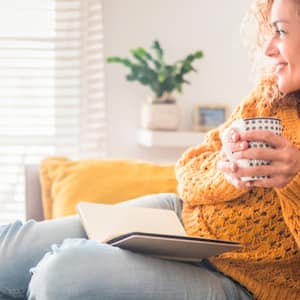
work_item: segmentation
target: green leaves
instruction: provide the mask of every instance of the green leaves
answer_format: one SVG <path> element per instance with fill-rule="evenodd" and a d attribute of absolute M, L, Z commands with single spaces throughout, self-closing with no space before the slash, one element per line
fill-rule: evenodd
<path fill-rule="evenodd" d="M 159 62 L 163 62 L 163 54 L 164 54 L 159 42 L 156 39 L 153 43 L 152 48 L 155 51 Z"/>
<path fill-rule="evenodd" d="M 195 70 L 193 66 L 194 61 L 203 57 L 203 51 L 196 51 L 195 53 L 187 55 L 184 59 L 176 62 L 172 65 L 164 63 L 164 52 L 157 40 L 155 40 L 151 47 L 154 51 L 155 57 L 145 49 L 140 47 L 130 51 L 133 59 L 117 57 L 107 57 L 107 63 L 118 63 L 124 65 L 131 72 L 125 77 L 129 81 L 137 81 L 146 86 L 150 87 L 157 97 L 161 97 L 165 91 L 170 92 L 176 90 L 181 93 L 183 84 L 188 84 L 189 82 L 184 79 L 184 75 Z"/>

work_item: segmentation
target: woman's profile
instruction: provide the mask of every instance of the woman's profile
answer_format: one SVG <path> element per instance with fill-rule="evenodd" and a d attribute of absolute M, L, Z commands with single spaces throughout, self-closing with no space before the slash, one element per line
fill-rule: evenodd
<path fill-rule="evenodd" d="M 128 201 L 125 205 L 170 209 L 176 212 L 189 235 L 238 241 L 244 245 L 241 250 L 222 254 L 194 264 L 157 259 L 88 240 L 77 216 L 41 222 L 29 221 L 23 224 L 19 221 L 12 224 L 0 227 L 0 299 L 58 300 L 77 299 L 94 300 L 98 299 L 125 300 L 169 300 L 202 300 L 210 299 L 247 300 L 251 299 L 274 300 L 300 299 L 300 92 L 300 0 L 256 0 L 253 14 L 257 21 L 257 45 L 273 63 L 270 73 L 266 72 L 255 89 L 238 105 L 225 123 L 207 133 L 204 143 L 188 149 L 177 162 L 175 170 L 178 183 L 178 196 L 171 194 L 151 195 Z M 269 165 L 242 168 L 228 159 L 223 150 L 220 135 L 234 120 L 258 116 L 279 118 L 282 124 L 282 135 L 278 136 L 266 131 L 251 131 L 241 134 L 234 132 L 231 136 L 230 148 L 237 159 L 254 159 L 272 161 Z M 272 146 L 261 150 L 248 147 L 250 141 L 264 141 Z M 266 176 L 264 180 L 242 181 L 241 177 Z"/>

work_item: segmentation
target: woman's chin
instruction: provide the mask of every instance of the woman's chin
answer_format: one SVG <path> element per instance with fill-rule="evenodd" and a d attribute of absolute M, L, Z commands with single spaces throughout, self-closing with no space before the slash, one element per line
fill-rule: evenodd
<path fill-rule="evenodd" d="M 279 78 L 277 82 L 278 87 L 280 91 L 281 92 L 286 95 L 289 94 L 296 92 L 300 90 L 300 79 L 299 82 L 296 86 L 296 84 L 291 84 L 283 81 Z"/>

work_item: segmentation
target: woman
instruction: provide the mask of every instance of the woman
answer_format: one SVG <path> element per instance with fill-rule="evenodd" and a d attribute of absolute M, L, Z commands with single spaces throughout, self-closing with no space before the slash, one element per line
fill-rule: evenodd
<path fill-rule="evenodd" d="M 0 228 L 0 299 L 23 299 L 27 291 L 28 299 L 118 299 L 123 300 L 146 299 L 231 299 L 300 299 L 300 209 L 300 145 L 299 98 L 297 94 L 300 89 L 300 57 L 298 53 L 300 42 L 300 0 L 257 0 L 261 34 L 266 33 L 271 22 L 271 37 L 264 53 L 274 59 L 275 69 L 235 111 L 226 123 L 208 134 L 204 144 L 186 151 L 175 167 L 179 184 L 178 189 L 182 200 L 173 195 L 154 195 L 130 201 L 122 205 L 158 207 L 175 210 L 184 223 L 187 231 L 190 235 L 237 240 L 244 244 L 242 251 L 223 254 L 195 265 L 156 259 L 87 240 L 78 218 L 74 217 L 38 223 L 30 222 L 23 225 L 18 223 Z M 264 132 L 232 135 L 231 148 L 237 158 L 250 158 L 272 160 L 272 165 L 242 169 L 229 162 L 223 152 L 219 135 L 233 120 L 252 116 L 276 116 L 283 121 L 283 138 Z M 259 150 L 248 149 L 247 141 L 261 140 L 273 145 L 272 149 Z M 272 178 L 247 183 L 241 182 L 240 177 L 269 174 Z"/>
<path fill-rule="evenodd" d="M 267 0 L 257 2 L 260 29 L 258 42 L 263 42 L 268 35 L 269 40 L 265 47 L 265 54 L 273 59 L 274 65 L 271 73 L 258 87 L 234 112 L 226 124 L 208 134 L 204 144 L 185 153 L 177 166 L 177 173 L 180 195 L 184 201 L 183 218 L 187 232 L 192 235 L 201 235 L 242 241 L 245 245 L 243 252 L 225 254 L 210 260 L 218 269 L 244 285 L 259 299 L 300 299 L 300 150 L 300 50 L 300 0 Z M 233 120 L 256 116 L 274 116 L 281 119 L 283 126 L 283 136 L 281 137 L 266 131 L 252 131 L 239 135 L 236 131 L 231 137 L 231 149 L 237 159 L 247 159 L 272 160 L 271 166 L 241 168 L 229 161 L 222 150 L 219 135 Z M 274 147 L 261 150 L 247 148 L 250 140 L 255 141 L 264 141 Z M 241 181 L 240 177 L 270 175 L 269 179 L 246 182 Z"/>

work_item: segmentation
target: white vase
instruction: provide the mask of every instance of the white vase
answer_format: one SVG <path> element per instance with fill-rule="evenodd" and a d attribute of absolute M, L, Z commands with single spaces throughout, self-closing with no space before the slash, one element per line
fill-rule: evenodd
<path fill-rule="evenodd" d="M 141 114 L 141 124 L 142 128 L 154 130 L 177 130 L 179 126 L 179 108 L 176 102 L 172 103 L 157 103 L 146 103 L 142 105 Z"/>

